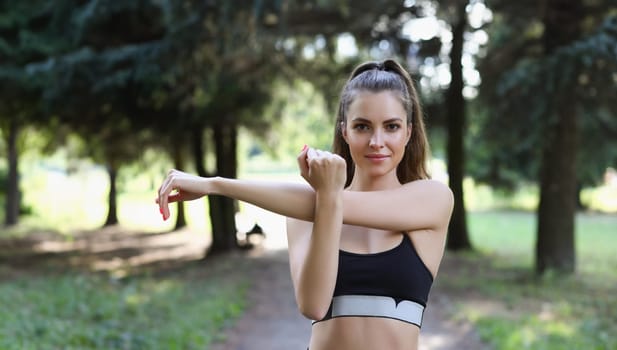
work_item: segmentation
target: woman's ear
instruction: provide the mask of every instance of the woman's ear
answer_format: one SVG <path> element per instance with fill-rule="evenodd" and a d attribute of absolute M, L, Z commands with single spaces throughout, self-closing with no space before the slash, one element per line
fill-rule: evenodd
<path fill-rule="evenodd" d="M 344 122 L 340 122 L 340 126 L 341 134 L 346 143 L 348 143 L 347 136 L 347 131 L 345 126 L 346 126 Z"/>

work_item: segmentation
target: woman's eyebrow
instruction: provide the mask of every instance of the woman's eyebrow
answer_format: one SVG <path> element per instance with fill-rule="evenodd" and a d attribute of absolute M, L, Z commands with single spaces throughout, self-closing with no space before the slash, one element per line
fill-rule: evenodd
<path fill-rule="evenodd" d="M 359 122 L 372 123 L 372 121 L 368 119 L 360 117 L 357 117 L 352 119 L 352 122 Z M 388 123 L 396 122 L 400 122 L 404 119 L 403 118 L 395 117 L 393 118 L 388 119 L 382 122 L 385 124 Z"/>
<path fill-rule="evenodd" d="M 385 124 L 395 122 L 400 122 L 404 119 L 400 118 L 394 117 L 396 118 L 392 118 L 384 121 L 383 123 Z"/>

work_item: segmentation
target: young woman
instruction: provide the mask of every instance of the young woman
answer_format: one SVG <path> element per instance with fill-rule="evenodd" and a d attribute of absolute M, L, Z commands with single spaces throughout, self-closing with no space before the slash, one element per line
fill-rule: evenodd
<path fill-rule="evenodd" d="M 298 157 L 299 170 L 308 185 L 299 184 L 198 177 L 172 169 L 162 184 L 157 201 L 164 219 L 169 217 L 168 202 L 191 200 L 210 194 L 224 195 L 253 204 L 288 217 L 287 226 L 291 274 L 297 303 L 302 314 L 313 321 L 310 350 L 417 349 L 419 332 L 430 289 L 443 255 L 447 229 L 453 205 L 452 193 L 446 185 L 429 179 L 426 164 L 429 149 L 417 93 L 407 72 L 392 59 L 381 62 L 368 62 L 357 67 L 343 88 L 338 111 L 332 153 L 304 147 Z"/>

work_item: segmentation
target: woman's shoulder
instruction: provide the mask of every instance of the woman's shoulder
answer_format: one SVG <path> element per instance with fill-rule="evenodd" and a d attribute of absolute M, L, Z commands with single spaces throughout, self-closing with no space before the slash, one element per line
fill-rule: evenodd
<path fill-rule="evenodd" d="M 411 188 L 415 189 L 446 194 L 452 194 L 452 192 L 448 185 L 440 181 L 432 179 L 418 179 L 404 184 L 402 187 L 405 188 Z"/>
<path fill-rule="evenodd" d="M 447 184 L 437 180 L 429 179 L 418 179 L 402 185 L 402 189 L 408 191 L 413 198 L 414 199 L 426 199 L 432 201 L 432 202 L 437 201 L 447 207 L 452 207 L 454 202 L 454 197 L 452 191 Z"/>

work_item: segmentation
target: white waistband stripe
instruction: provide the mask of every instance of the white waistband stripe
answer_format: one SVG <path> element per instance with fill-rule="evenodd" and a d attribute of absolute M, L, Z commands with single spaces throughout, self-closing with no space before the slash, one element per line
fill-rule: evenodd
<path fill-rule="evenodd" d="M 424 308 L 421 304 L 407 300 L 400 301 L 397 305 L 394 299 L 390 297 L 361 295 L 345 295 L 334 297 L 332 303 L 332 317 L 351 316 L 380 317 L 392 318 L 415 324 L 419 326 L 421 325 Z"/>

